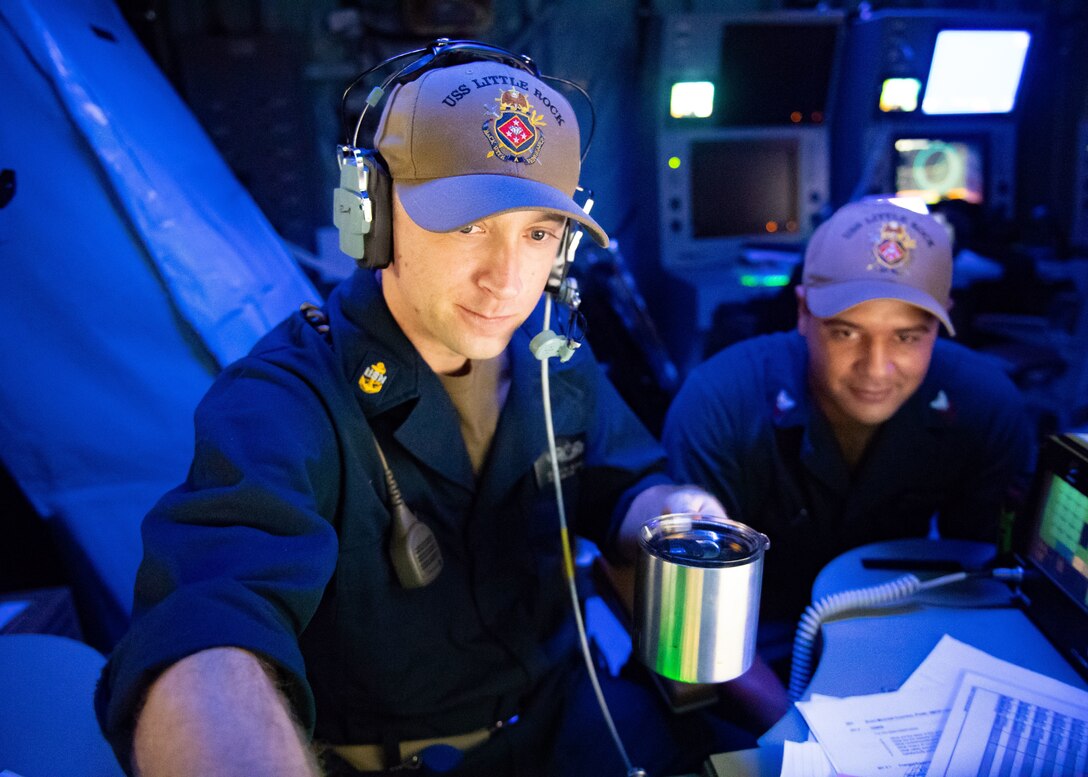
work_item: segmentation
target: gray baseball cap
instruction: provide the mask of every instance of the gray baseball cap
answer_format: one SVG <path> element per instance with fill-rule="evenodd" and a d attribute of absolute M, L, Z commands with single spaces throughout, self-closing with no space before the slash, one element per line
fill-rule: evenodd
<path fill-rule="evenodd" d="M 947 313 L 951 303 L 952 257 L 951 243 L 945 228 L 930 215 L 917 213 L 886 201 L 875 200 L 846 204 L 815 230 L 805 252 L 802 283 L 808 308 L 816 317 L 827 318 L 863 302 L 874 299 L 897 299 L 927 311 L 938 318 L 952 336 L 956 333 Z"/>
<path fill-rule="evenodd" d="M 375 146 L 386 162 L 404 208 L 415 223 L 429 231 L 450 232 L 490 216 L 518 210 L 542 210 L 579 221 L 599 245 L 608 245 L 608 235 L 573 199 L 580 173 L 580 137 L 576 117 L 567 99 L 527 71 L 491 61 L 476 61 L 449 67 L 437 68 L 391 90 L 375 136 Z"/>

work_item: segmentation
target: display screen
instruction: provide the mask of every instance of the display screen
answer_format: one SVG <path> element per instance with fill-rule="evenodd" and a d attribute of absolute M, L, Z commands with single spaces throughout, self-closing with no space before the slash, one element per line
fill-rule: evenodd
<path fill-rule="evenodd" d="M 1030 41 L 1030 33 L 1024 30 L 943 30 L 937 34 L 921 111 L 931 115 L 1008 113 L 1014 108 Z"/>
<path fill-rule="evenodd" d="M 895 171 L 895 192 L 898 197 L 917 197 L 930 204 L 951 200 L 959 200 L 981 205 L 984 197 L 983 160 L 979 145 L 972 141 L 923 138 L 899 138 L 894 143 Z"/>
<path fill-rule="evenodd" d="M 670 115 L 674 118 L 708 118 L 713 112 L 714 84 L 706 81 L 698 82 L 678 82 L 673 84 L 670 91 Z"/>
<path fill-rule="evenodd" d="M 1082 607 L 1088 608 L 1088 496 L 1054 473 L 1045 487 L 1037 529 L 1032 539 L 1030 556 L 1037 566 Z"/>
<path fill-rule="evenodd" d="M 884 113 L 897 112 L 914 112 L 918 106 L 918 98 L 922 83 L 916 78 L 888 78 L 883 81 L 879 101 L 879 110 Z"/>
<path fill-rule="evenodd" d="M 1017 554 L 1025 570 L 1020 589 L 1020 600 L 1025 612 L 1073 667 L 1088 680 L 1088 442 L 1082 435 L 1064 434 L 1047 438 L 1040 448 L 1035 481 L 1031 500 L 1023 514 L 1030 519 L 1030 530 L 1015 539 Z"/>
<path fill-rule="evenodd" d="M 740 126 L 809 125 L 822 123 L 825 117 L 835 55 L 838 28 L 836 24 L 779 23 L 739 23 L 726 25 L 723 30 L 720 80 L 715 93 L 716 115 L 721 126 Z"/>
<path fill-rule="evenodd" d="M 791 139 L 728 139 L 692 143 L 691 151 L 691 192 L 693 237 L 706 238 L 797 233 L 799 228 L 798 142 Z"/>

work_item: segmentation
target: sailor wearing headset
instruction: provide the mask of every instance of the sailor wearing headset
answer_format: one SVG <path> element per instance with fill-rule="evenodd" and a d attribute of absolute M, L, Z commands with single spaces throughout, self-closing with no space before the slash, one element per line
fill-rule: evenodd
<path fill-rule="evenodd" d="M 124 766 L 141 774 L 355 774 L 415 767 L 478 775 L 622 774 L 631 761 L 609 741 L 607 720 L 595 706 L 567 590 L 554 473 L 558 471 L 571 531 L 592 539 L 614 559 L 631 558 L 634 530 L 656 513 L 722 509 L 708 493 L 667 479 L 663 452 L 609 384 L 590 349 L 542 327 L 537 308 L 574 220 L 604 245 L 606 233 L 573 199 L 580 170 L 579 130 L 568 101 L 539 77 L 530 62 L 484 45 L 448 55 L 437 47 L 391 79 L 372 153 L 342 148 L 347 179 L 358 176 L 359 190 L 336 195 L 347 243 L 362 235 L 361 268 L 334 291 L 323 309 L 308 308 L 286 320 L 220 376 L 196 411 L 196 452 L 188 477 L 147 515 L 132 627 L 111 656 L 99 687 L 97 713 Z M 671 716 L 651 689 L 617 678 L 602 678 L 617 726 L 635 761 L 659 775 L 696 770 L 709 753 L 753 745 L 751 737 L 709 716 Z M 548 417 L 558 455 L 551 457 L 541 394 L 555 404 Z M 354 208 L 364 215 L 364 226 L 349 223 Z"/>

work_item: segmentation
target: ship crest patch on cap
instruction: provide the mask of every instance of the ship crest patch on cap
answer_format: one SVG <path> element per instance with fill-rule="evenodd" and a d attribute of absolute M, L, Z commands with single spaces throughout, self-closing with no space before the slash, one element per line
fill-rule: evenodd
<path fill-rule="evenodd" d="M 893 220 L 884 222 L 881 226 L 879 233 L 873 243 L 872 254 L 877 261 L 866 268 L 871 270 L 875 267 L 898 272 L 906 269 L 910 261 L 912 250 L 916 247 L 916 242 L 908 233 L 905 225 L 899 221 Z"/>
<path fill-rule="evenodd" d="M 499 105 L 498 110 L 490 109 L 481 128 L 492 149 L 487 156 L 494 156 L 504 161 L 534 164 L 545 139 L 539 127 L 546 126 L 543 115 L 536 112 L 524 92 L 514 89 L 505 89 L 495 100 Z"/>

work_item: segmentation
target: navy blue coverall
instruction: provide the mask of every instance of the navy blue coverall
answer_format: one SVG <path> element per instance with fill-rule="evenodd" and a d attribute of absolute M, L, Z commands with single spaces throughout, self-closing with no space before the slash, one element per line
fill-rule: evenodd
<path fill-rule="evenodd" d="M 450 397 L 392 319 L 372 274 L 360 270 L 329 296 L 327 338 L 296 314 L 261 339 L 250 355 L 225 369 L 196 411 L 196 454 L 186 481 L 154 506 L 143 526 L 145 555 L 138 575 L 133 625 L 110 657 L 97 696 L 98 716 L 124 763 L 128 761 L 133 713 L 157 672 L 195 651 L 228 644 L 249 650 L 277 666 L 298 719 L 322 742 L 345 744 L 418 739 L 468 732 L 521 715 L 517 728 L 533 726 L 531 707 L 542 688 L 566 686 L 560 677 L 579 672 L 576 634 L 562 568 L 556 500 L 547 465 L 539 363 L 527 347 L 540 325 L 521 327 L 510 344 L 511 384 L 484 467 L 474 476 Z M 564 365 L 551 359 L 551 393 L 568 519 L 573 530 L 608 550 L 634 495 L 652 484 L 665 483 L 663 451 L 611 387 L 587 346 Z M 398 585 L 388 556 L 391 513 L 373 438 L 377 437 L 406 503 L 435 533 L 445 567 L 432 585 L 411 591 Z M 586 764 L 586 773 L 601 773 L 600 765 Z"/>

